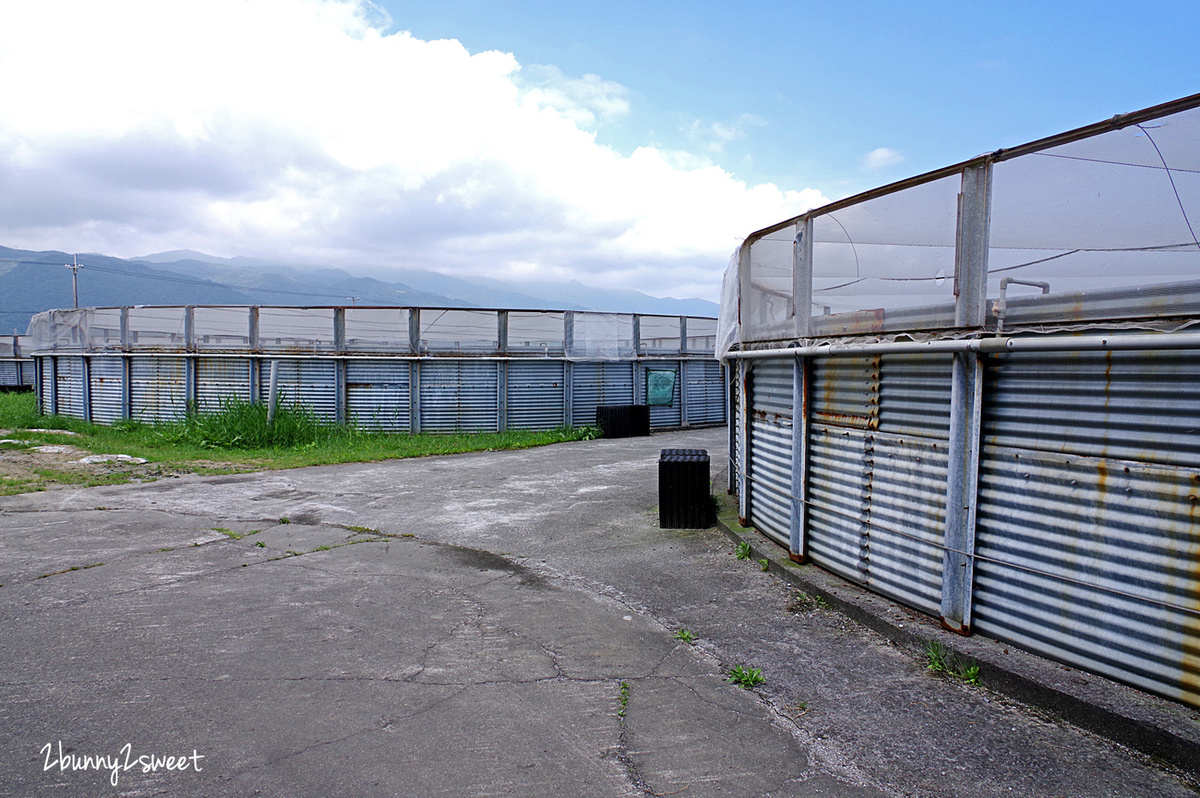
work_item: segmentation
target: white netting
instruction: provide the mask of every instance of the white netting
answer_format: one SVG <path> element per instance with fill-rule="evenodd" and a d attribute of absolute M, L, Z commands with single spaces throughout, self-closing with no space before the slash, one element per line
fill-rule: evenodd
<path fill-rule="evenodd" d="M 1200 308 L 1200 242 L 1200 111 L 1195 109 L 999 163 L 994 168 L 988 295 L 998 302 L 1003 284 L 1005 301 L 999 307 L 1006 323 L 1133 317 L 1188 312 Z"/>
<path fill-rule="evenodd" d="M 250 308 L 242 306 L 224 307 L 211 307 L 199 306 L 194 309 L 193 336 L 193 343 L 196 348 L 202 350 L 244 350 L 251 348 L 251 317 Z"/>
<path fill-rule="evenodd" d="M 422 352 L 441 353 L 494 353 L 499 351 L 499 316 L 496 311 L 472 310 L 439 310 L 421 309 L 420 314 L 420 348 Z"/>
<path fill-rule="evenodd" d="M 343 307 L 342 352 L 414 354 L 411 338 L 414 315 L 419 323 L 419 348 L 416 354 L 447 355 L 499 355 L 557 357 L 585 360 L 634 360 L 634 315 L 585 312 L 520 311 Z M 188 350 L 188 308 L 183 306 L 141 306 L 48 311 L 32 317 L 23 352 L 62 350 L 87 351 L 131 349 Z M 200 351 L 262 351 L 268 353 L 331 353 L 338 350 L 337 308 L 197 306 L 191 309 L 191 347 Z M 681 354 L 681 327 L 686 319 L 689 352 L 710 352 L 716 337 L 715 318 L 638 315 L 643 354 Z M 507 347 L 502 350 L 501 314 L 507 315 Z"/>
<path fill-rule="evenodd" d="M 408 308 L 359 308 L 351 307 L 344 310 L 345 338 L 345 350 L 352 351 L 405 352 L 411 349 Z"/>
<path fill-rule="evenodd" d="M 260 307 L 259 311 L 258 332 L 259 346 L 261 350 L 301 353 L 331 351 L 335 349 L 334 310 L 328 308 Z"/>
<path fill-rule="evenodd" d="M 1200 314 L 1200 109 L 1190 109 L 997 161 L 992 166 L 988 240 L 986 329 L 1021 324 L 1053 325 Z M 828 336 L 930 330 L 954 326 L 957 288 L 965 277 L 955 275 L 960 213 L 984 218 L 985 197 L 964 188 L 962 173 L 953 173 L 831 210 L 812 212 L 812 336 Z M 752 241 L 739 283 L 728 279 L 723 287 L 719 355 L 740 336 L 723 325 L 739 315 L 742 343 L 786 340 L 793 337 L 792 243 L 803 219 Z"/>
<path fill-rule="evenodd" d="M 628 314 L 578 313 L 573 316 L 571 338 L 567 353 L 568 359 L 591 360 L 628 360 L 634 358 L 633 333 L 633 316 Z"/>
<path fill-rule="evenodd" d="M 691 353 L 702 353 L 714 351 L 717 338 L 717 319 L 689 317 L 687 321 L 687 336 L 685 341 L 684 351 Z"/>
<path fill-rule="evenodd" d="M 731 256 L 722 280 L 719 313 L 716 326 L 716 340 L 714 352 L 718 359 L 724 357 L 738 341 L 740 318 L 740 291 L 739 270 L 742 250 L 740 246 Z"/>
<path fill-rule="evenodd" d="M 835 334 L 868 323 L 880 329 L 916 328 L 923 329 L 954 324 L 954 285 L 957 197 L 961 181 L 959 174 L 814 217 L 813 227 L 813 330 Z M 858 311 L 870 311 L 850 319 L 837 316 Z"/>
<path fill-rule="evenodd" d="M 639 321 L 639 341 L 642 354 L 676 354 L 680 352 L 682 344 L 680 318 L 676 316 L 640 316 Z"/>
<path fill-rule="evenodd" d="M 125 342 L 129 348 L 142 349 L 182 349 L 186 343 L 186 308 L 179 306 L 134 306 L 127 310 L 127 338 Z M 94 316 L 92 333 L 93 339 L 93 347 L 97 345 L 94 338 L 99 337 L 99 318 Z M 119 342 L 119 326 L 116 334 Z M 106 334 L 111 331 L 106 328 Z"/>
<path fill-rule="evenodd" d="M 518 354 L 541 354 L 545 356 L 561 356 L 564 351 L 566 313 L 560 312 L 540 312 L 510 311 L 508 315 L 508 352 Z"/>
<path fill-rule="evenodd" d="M 796 230 L 791 226 L 754 241 L 749 250 L 749 279 L 741 282 L 741 323 L 744 329 L 743 336 L 747 340 L 763 340 L 789 337 L 795 330 L 794 306 L 793 263 Z"/>

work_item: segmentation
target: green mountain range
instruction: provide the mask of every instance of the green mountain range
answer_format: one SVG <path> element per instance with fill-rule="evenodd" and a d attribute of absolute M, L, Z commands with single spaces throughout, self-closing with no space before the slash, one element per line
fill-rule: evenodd
<path fill-rule="evenodd" d="M 596 289 L 575 281 L 537 286 L 537 290 L 518 290 L 502 282 L 487 279 L 465 280 L 423 270 L 395 270 L 396 281 L 357 276 L 340 269 L 302 269 L 246 258 L 220 258 L 190 251 L 175 251 L 126 260 L 97 254 L 79 254 L 77 278 L 79 306 L 212 304 L 317 306 L 340 305 L 366 305 L 576 310 L 716 316 L 717 304 L 703 300 L 661 299 L 637 292 Z M 73 307 L 72 270 L 66 267 L 77 256 L 57 251 L 30 251 L 0 247 L 0 334 L 24 333 L 32 315 L 48 309 Z"/>

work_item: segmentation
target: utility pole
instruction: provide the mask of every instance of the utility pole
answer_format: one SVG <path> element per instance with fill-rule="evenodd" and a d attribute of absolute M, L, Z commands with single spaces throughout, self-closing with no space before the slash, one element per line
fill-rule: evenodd
<path fill-rule="evenodd" d="M 65 268 L 72 269 L 73 308 L 79 308 L 78 299 L 77 276 L 79 268 L 80 269 L 84 267 L 77 262 L 77 254 L 73 256 L 74 264 L 66 264 Z"/>

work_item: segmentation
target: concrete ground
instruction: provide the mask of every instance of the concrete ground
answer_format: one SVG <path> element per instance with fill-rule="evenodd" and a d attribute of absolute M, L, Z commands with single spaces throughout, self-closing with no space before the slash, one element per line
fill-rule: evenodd
<path fill-rule="evenodd" d="M 908 633 L 938 634 L 934 623 L 814 571 L 778 565 L 787 557 L 762 538 L 750 538 L 773 570 L 733 557 L 734 541 L 719 530 L 660 530 L 657 525 L 657 457 L 661 448 L 707 448 L 719 488 L 725 453 L 724 429 L 565 444 L 539 449 L 46 492 L 0 500 L 0 795 L 404 796 L 1195 796 L 1194 783 L 1185 771 L 1067 723 L 1054 714 L 1057 691 L 1032 708 L 993 689 L 1024 673 L 1093 691 L 1082 705 L 1120 705 L 1184 747 L 1200 723 L 1200 714 L 977 638 L 966 642 L 985 665 L 981 688 L 930 673 Z M 766 681 L 753 691 L 736 688 L 723 678 L 735 664 L 761 669 Z M 674 637 L 682 628 L 697 636 L 691 645 Z"/>

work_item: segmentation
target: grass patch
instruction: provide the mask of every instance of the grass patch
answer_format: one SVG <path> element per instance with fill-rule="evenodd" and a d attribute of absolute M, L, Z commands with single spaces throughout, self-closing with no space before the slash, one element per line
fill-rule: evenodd
<path fill-rule="evenodd" d="M 0 428 L 13 430 L 12 438 L 42 439 L 54 433 L 26 433 L 27 429 L 62 430 L 76 433 L 69 443 L 91 452 L 127 454 L 149 460 L 139 478 L 175 471 L 210 474 L 286 468 L 485 451 L 520 449 L 596 437 L 593 430 L 564 428 L 542 431 L 516 430 L 499 433 L 418 434 L 373 432 L 326 422 L 304 406 L 279 404 L 272 426 L 266 424 L 266 405 L 237 401 L 226 402 L 219 412 L 189 415 L 176 421 L 154 424 L 125 419 L 110 425 L 99 425 L 72 418 L 39 415 L 33 393 L 0 393 Z M 45 468 L 46 473 L 30 477 L 0 476 L 0 495 L 40 490 L 53 483 L 86 486 L 124 482 L 140 476 L 121 471 L 99 475 Z"/>
<path fill-rule="evenodd" d="M 976 685 L 980 684 L 980 666 L 973 660 L 960 658 L 951 651 L 939 641 L 934 640 L 926 643 L 924 647 L 924 653 L 928 669 L 935 673 L 943 673 L 962 680 L 968 684 Z"/>
<path fill-rule="evenodd" d="M 744 689 L 751 689 L 761 684 L 765 679 L 760 668 L 748 668 L 741 665 L 735 665 L 730 672 L 727 680 Z"/>

